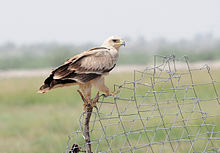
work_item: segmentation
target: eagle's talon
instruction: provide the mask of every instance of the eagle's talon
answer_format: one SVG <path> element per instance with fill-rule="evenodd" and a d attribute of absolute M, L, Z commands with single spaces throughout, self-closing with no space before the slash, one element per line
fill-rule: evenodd
<path fill-rule="evenodd" d="M 114 92 L 110 92 L 110 95 L 114 97 L 120 92 L 120 89 L 118 89 L 118 90 Z"/>
<path fill-rule="evenodd" d="M 120 91 L 120 89 L 116 90 L 118 91 L 107 93 L 109 94 L 102 94 L 102 96 L 107 97 L 111 96 L 115 97 Z"/>
<path fill-rule="evenodd" d="M 83 103 L 83 109 L 85 113 L 87 108 L 88 107 L 95 107 L 97 109 L 96 101 L 90 100 L 89 99 L 88 103 L 83 102 L 85 103 Z"/>
<path fill-rule="evenodd" d="M 92 106 L 93 107 L 97 107 L 96 102 L 93 102 L 89 104 Z"/>
<path fill-rule="evenodd" d="M 95 95 L 97 96 L 92 99 L 89 98 L 87 101 L 89 102 L 87 103 L 85 103 L 85 109 L 89 104 L 91 107 L 95 107 L 97 110 L 97 106 L 96 103 L 98 102 L 99 98 L 99 92 Z"/>

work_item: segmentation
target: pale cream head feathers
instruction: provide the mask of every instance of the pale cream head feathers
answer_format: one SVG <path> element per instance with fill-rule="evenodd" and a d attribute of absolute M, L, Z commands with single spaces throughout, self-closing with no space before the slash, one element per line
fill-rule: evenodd
<path fill-rule="evenodd" d="M 104 47 L 113 47 L 117 50 L 119 50 L 119 49 L 122 45 L 125 46 L 125 43 L 120 37 L 116 36 L 112 36 L 110 37 L 107 39 L 106 39 L 102 45 Z"/>

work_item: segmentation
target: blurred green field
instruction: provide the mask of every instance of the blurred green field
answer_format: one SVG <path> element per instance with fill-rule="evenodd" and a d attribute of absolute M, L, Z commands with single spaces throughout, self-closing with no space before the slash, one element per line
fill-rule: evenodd
<path fill-rule="evenodd" d="M 77 87 L 69 87 L 57 89 L 47 93 L 48 94 L 38 94 L 37 91 L 45 78 L 34 77 L 36 78 L 14 78 L 4 79 L 0 78 L 1 89 L 0 92 L 0 153 L 10 153 L 14 152 L 21 153 L 34 152 L 32 153 L 47 152 L 61 152 L 65 150 L 68 138 L 68 135 L 79 127 L 79 118 L 82 112 L 82 103 L 78 94 L 76 91 Z M 120 83 L 125 77 L 130 80 L 132 74 L 125 75 L 123 74 L 117 74 L 107 78 L 107 84 L 112 90 L 113 88 L 112 83 Z"/>
<path fill-rule="evenodd" d="M 48 94 L 36 94 L 37 90 L 45 78 L 37 77 L 31 78 L 0 78 L 0 83 L 1 87 L 0 92 L 0 153 L 10 153 L 14 152 L 19 153 L 42 153 L 63 152 L 65 149 L 67 144 L 68 136 L 79 127 L 79 118 L 82 112 L 82 103 L 79 96 L 76 91 L 77 87 L 69 87 L 57 89 L 47 93 Z M 106 78 L 107 85 L 113 90 L 113 84 L 121 84 L 125 80 L 133 80 L 133 73 L 114 73 Z M 213 91 L 211 85 L 210 87 L 204 86 L 199 91 L 199 96 L 204 96 L 201 98 L 208 98 L 213 96 Z M 205 111 L 209 111 L 215 114 L 219 114 L 219 107 L 216 103 L 204 104 Z M 210 78 L 207 78 L 206 71 L 200 71 L 194 78 L 199 82 L 210 82 Z M 210 124 L 213 123 L 217 124 L 217 128 L 214 130 L 220 131 L 220 122 L 216 122 L 216 117 L 209 119 Z M 220 69 L 212 71 L 212 74 L 214 79 L 218 80 L 220 73 Z M 219 83 L 217 86 L 218 93 L 220 89 Z M 144 88 L 140 88 L 140 93 L 144 91 Z M 155 138 L 159 140 L 160 136 Z M 174 135 L 178 134 L 178 131 L 174 134 Z M 132 139 L 136 139 L 135 135 Z"/>

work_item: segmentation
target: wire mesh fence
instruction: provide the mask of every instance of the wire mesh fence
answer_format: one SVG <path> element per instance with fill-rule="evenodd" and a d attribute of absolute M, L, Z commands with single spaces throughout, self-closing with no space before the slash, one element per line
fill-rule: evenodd
<path fill-rule="evenodd" d="M 154 153 L 162 152 L 169 153 L 173 152 L 177 153 L 188 152 L 220 152 L 220 98 L 218 94 L 220 87 L 220 81 L 216 81 L 211 74 L 210 68 L 206 65 L 199 68 L 194 68 L 189 64 L 187 56 L 177 60 L 173 54 L 169 56 L 154 56 L 154 61 L 153 66 L 147 68 L 143 71 L 134 71 L 133 80 L 128 81 L 124 81 L 122 85 L 114 85 L 116 90 L 120 87 L 120 93 L 114 97 L 101 97 L 97 105 L 98 109 L 94 109 L 91 116 L 90 125 L 90 139 L 93 153 L 121 153 L 130 152 L 141 153 L 145 152 Z M 80 119 L 80 128 L 70 135 L 65 153 L 73 152 L 74 147 L 79 149 L 77 151 L 85 152 L 85 142 L 83 132 L 83 125 L 85 121 L 83 112 Z"/>

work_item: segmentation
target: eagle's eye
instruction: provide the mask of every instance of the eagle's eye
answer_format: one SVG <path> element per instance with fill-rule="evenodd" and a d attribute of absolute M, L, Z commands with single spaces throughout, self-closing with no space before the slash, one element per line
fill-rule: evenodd
<path fill-rule="evenodd" d="M 119 40 L 116 39 L 111 40 L 115 43 Z"/>

